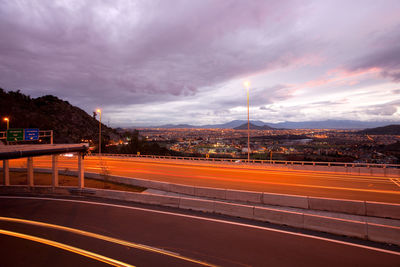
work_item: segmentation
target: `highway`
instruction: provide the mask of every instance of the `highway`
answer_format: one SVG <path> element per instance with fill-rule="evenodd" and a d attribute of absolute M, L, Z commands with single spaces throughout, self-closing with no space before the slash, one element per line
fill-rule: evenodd
<path fill-rule="evenodd" d="M 220 216 L 145 205 L 136 205 L 119 202 L 100 202 L 88 199 L 58 199 L 0 196 L 0 254 L 2 266 L 104 266 L 106 262 L 115 266 L 324 266 L 397 266 L 400 261 L 400 253 L 397 248 L 346 238 L 339 238 L 311 232 L 296 232 L 288 228 L 274 226 Z M 71 248 L 70 250 L 54 246 L 54 243 Z M 31 241 L 25 238 L 30 235 Z"/>
<path fill-rule="evenodd" d="M 222 165 L 187 162 L 183 161 L 169 161 L 150 159 L 121 159 L 109 158 L 85 157 L 85 171 L 101 173 L 105 170 L 112 175 L 116 175 L 190 185 L 277 193 L 323 197 L 396 203 L 400 203 L 400 183 L 399 179 L 388 177 L 379 177 L 360 175 L 352 175 L 328 173 L 309 171 L 280 170 L 276 169 L 237 165 Z M 77 168 L 76 158 L 60 157 L 60 169 L 66 169 L 73 170 Z M 51 168 L 51 157 L 35 157 L 34 166 L 38 168 Z M 10 160 L 10 167 L 26 167 L 26 159 Z"/>

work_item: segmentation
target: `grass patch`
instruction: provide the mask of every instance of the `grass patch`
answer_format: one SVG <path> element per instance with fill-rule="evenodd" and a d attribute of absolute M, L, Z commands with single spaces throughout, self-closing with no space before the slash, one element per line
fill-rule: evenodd
<path fill-rule="evenodd" d="M 106 189 L 133 192 L 141 192 L 147 189 L 145 188 L 131 185 L 127 185 L 113 182 L 109 181 L 105 181 L 97 180 L 89 178 L 85 178 L 85 187 L 88 188 Z M 10 172 L 10 185 L 27 185 L 27 176 L 26 172 Z M 44 173 L 34 173 L 34 185 L 46 185 L 51 186 L 52 182 L 52 175 Z M 78 181 L 77 177 L 73 176 L 59 175 L 59 186 L 78 186 Z M 0 175 L 1 179 L 1 184 L 4 185 L 3 174 L 1 170 Z"/>

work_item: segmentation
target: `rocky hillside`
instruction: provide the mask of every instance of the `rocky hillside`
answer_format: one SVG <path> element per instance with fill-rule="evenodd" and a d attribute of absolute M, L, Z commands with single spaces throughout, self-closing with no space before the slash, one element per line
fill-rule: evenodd
<path fill-rule="evenodd" d="M 250 123 L 249 126 L 250 129 L 253 130 L 272 130 L 276 128 L 273 128 L 267 125 L 259 126 L 252 123 Z M 234 128 L 236 130 L 246 130 L 248 129 L 248 125 L 249 124 L 245 123 L 239 126 Z"/>
<path fill-rule="evenodd" d="M 372 128 L 361 131 L 359 133 L 363 134 L 378 135 L 400 135 L 400 125 L 393 124 L 395 125 L 390 125 L 382 127 Z"/>
<path fill-rule="evenodd" d="M 36 98 L 32 98 L 17 91 L 15 92 L 11 91 L 7 92 L 0 88 L 0 130 L 4 131 L 6 128 L 6 124 L 3 120 L 3 117 L 10 117 L 10 128 L 38 128 L 41 130 L 54 130 L 54 143 L 74 143 L 81 142 L 82 139 L 91 139 L 96 142 L 98 135 L 99 122 L 94 118 L 81 109 L 52 95 L 48 95 Z M 105 140 L 117 138 L 117 134 L 115 130 L 102 124 L 102 135 Z"/>

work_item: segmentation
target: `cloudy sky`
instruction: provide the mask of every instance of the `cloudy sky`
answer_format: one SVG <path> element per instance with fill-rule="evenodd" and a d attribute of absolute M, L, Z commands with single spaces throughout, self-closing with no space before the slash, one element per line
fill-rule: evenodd
<path fill-rule="evenodd" d="M 352 0 L 278 1 L 256 0 L 252 1 L 204 0 L 111 0 L 107 1 L 87 0 L 36 0 L 18 1 L 0 0 L 0 87 L 7 90 L 19 90 L 33 97 L 52 94 L 80 107 L 89 113 L 100 106 L 103 110 L 103 118 L 113 126 L 137 126 L 173 123 L 205 124 L 222 123 L 235 119 L 247 119 L 246 92 L 242 82 L 250 80 L 250 118 L 270 122 L 340 119 L 400 121 L 400 1 Z"/>

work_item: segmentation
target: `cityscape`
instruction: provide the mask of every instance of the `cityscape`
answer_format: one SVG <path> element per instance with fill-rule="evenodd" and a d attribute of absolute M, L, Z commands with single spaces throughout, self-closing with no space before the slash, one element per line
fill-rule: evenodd
<path fill-rule="evenodd" d="M 225 266 L 229 267 L 242 266 L 400 266 L 400 1 L 346 0 L 307 0 L 303 1 L 177 0 L 28 0 L 0 1 L 0 266 Z"/>

